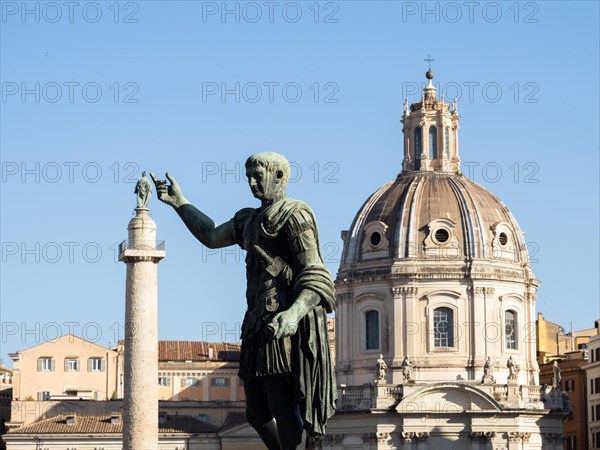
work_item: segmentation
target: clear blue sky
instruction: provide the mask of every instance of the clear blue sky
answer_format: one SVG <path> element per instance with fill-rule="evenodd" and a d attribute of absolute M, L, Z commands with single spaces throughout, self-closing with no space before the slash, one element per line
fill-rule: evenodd
<path fill-rule="evenodd" d="M 71 8 L 61 3 L 21 2 L 1 2 L 1 237 L 2 247 L 0 356 L 9 364 L 8 352 L 30 347 L 69 330 L 106 346 L 123 336 L 125 265 L 116 261 L 115 243 L 125 239 L 134 204 L 133 185 L 141 170 L 173 173 L 193 203 L 220 223 L 229 219 L 239 208 L 255 204 L 240 170 L 248 154 L 267 149 L 283 153 L 293 162 L 294 172 L 288 195 L 307 201 L 317 213 L 328 267 L 335 274 L 341 250 L 340 231 L 348 228 L 358 208 L 374 190 L 397 175 L 401 168 L 402 148 L 401 118 L 403 97 L 416 102 L 427 66 L 423 60 L 431 53 L 437 83 L 448 97 L 460 96 L 460 150 L 464 173 L 497 194 L 515 214 L 535 255 L 534 271 L 541 282 L 536 307 L 548 319 L 576 329 L 591 327 L 600 314 L 598 283 L 599 2 L 480 2 L 470 7 L 462 2 L 323 2 L 227 3 L 190 1 L 78 2 Z M 160 339 L 235 340 L 245 307 L 244 259 L 239 251 L 208 253 L 190 235 L 174 212 L 154 198 L 150 206 L 159 228 L 159 238 L 167 241 L 167 257 L 159 266 Z"/>

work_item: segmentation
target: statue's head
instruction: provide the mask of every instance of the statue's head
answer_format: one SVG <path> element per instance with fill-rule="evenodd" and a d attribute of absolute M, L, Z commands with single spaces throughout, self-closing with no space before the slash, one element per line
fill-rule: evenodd
<path fill-rule="evenodd" d="M 272 200 L 276 198 L 285 196 L 285 192 L 291 171 L 289 162 L 285 157 L 277 153 L 271 152 L 260 152 L 250 156 L 245 163 L 246 173 L 250 187 L 254 196 L 259 199 L 264 200 Z"/>
<path fill-rule="evenodd" d="M 146 171 L 143 171 L 142 173 L 142 177 L 145 177 L 146 175 Z"/>

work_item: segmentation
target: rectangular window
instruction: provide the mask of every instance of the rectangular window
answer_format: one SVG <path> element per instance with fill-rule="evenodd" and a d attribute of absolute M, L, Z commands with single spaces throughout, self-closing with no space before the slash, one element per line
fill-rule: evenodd
<path fill-rule="evenodd" d="M 596 405 L 595 404 L 595 409 L 596 413 L 595 416 L 595 420 L 600 420 L 600 404 Z"/>
<path fill-rule="evenodd" d="M 229 386 L 229 378 L 220 377 L 216 377 L 211 379 L 211 385 L 217 387 Z"/>
<path fill-rule="evenodd" d="M 55 363 L 53 358 L 49 357 L 41 357 L 38 359 L 37 370 L 40 372 L 45 372 L 54 371 L 55 369 Z"/>
<path fill-rule="evenodd" d="M 182 387 L 191 387 L 198 386 L 200 385 L 200 381 L 198 378 L 194 377 L 184 377 L 186 378 L 182 378 Z"/>
<path fill-rule="evenodd" d="M 433 323 L 434 347 L 454 347 L 453 311 L 450 308 L 443 307 L 434 309 Z"/>
<path fill-rule="evenodd" d="M 594 393 L 596 394 L 600 393 L 600 377 L 594 379 Z"/>
<path fill-rule="evenodd" d="M 39 401 L 44 401 L 49 400 L 50 396 L 50 392 L 48 391 L 42 391 L 37 393 L 37 398 Z"/>
<path fill-rule="evenodd" d="M 594 391 L 594 379 L 590 379 L 590 393 L 592 396 L 595 392 Z"/>
<path fill-rule="evenodd" d="M 75 372 L 79 371 L 79 360 L 76 358 L 65 358 L 64 363 L 64 371 L 67 372 Z"/>
<path fill-rule="evenodd" d="M 105 371 L 105 362 L 103 358 L 99 357 L 88 358 L 88 372 L 101 372 Z"/>
<path fill-rule="evenodd" d="M 566 380 L 566 390 L 569 391 L 574 391 L 574 380 Z"/>
<path fill-rule="evenodd" d="M 365 313 L 365 332 L 366 336 L 365 343 L 365 350 L 379 350 L 379 312 L 374 310 L 370 310 Z"/>
<path fill-rule="evenodd" d="M 515 350 L 518 348 L 517 344 L 518 340 L 517 331 L 518 330 L 517 313 L 512 310 L 507 310 L 505 313 L 505 334 L 506 348 L 509 349 Z"/>
<path fill-rule="evenodd" d="M 567 437 L 567 450 L 576 450 L 576 436 L 572 435 Z"/>
<path fill-rule="evenodd" d="M 164 376 L 162 376 L 158 378 L 158 383 L 160 386 L 164 386 L 167 387 L 171 385 L 171 381 L 170 377 Z"/>

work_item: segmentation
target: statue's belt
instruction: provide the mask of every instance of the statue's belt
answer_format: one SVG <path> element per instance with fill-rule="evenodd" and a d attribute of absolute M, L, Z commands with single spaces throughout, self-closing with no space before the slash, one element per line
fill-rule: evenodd
<path fill-rule="evenodd" d="M 253 307 L 248 309 L 245 315 L 242 327 L 242 338 L 250 336 L 252 334 L 260 332 L 265 326 L 269 324 L 275 315 L 279 312 L 288 309 L 290 305 L 286 298 L 289 296 L 275 288 L 271 288 L 257 296 L 255 301 Z"/>

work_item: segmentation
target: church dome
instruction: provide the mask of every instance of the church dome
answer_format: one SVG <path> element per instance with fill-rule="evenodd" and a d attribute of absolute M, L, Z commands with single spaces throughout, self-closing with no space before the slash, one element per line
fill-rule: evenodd
<path fill-rule="evenodd" d="M 368 197 L 356 215 L 349 230 L 342 232 L 344 247 L 336 281 L 337 310 L 336 321 L 337 359 L 336 370 L 343 383 L 360 385 L 371 381 L 378 359 L 387 360 L 392 384 L 405 382 L 404 361 L 411 361 L 414 381 L 429 382 L 464 380 L 473 383 L 494 367 L 496 380 L 535 384 L 538 380 L 535 340 L 530 338 L 535 331 L 535 295 L 539 282 L 532 272 L 524 233 L 509 210 L 496 195 L 461 174 L 458 144 L 459 117 L 456 98 L 451 104 L 437 97 L 432 72 L 428 74 L 421 100 L 410 104 L 405 100 L 402 121 L 404 154 L 401 173 Z M 517 376 L 510 373 L 513 362 L 524 370 Z"/>
<path fill-rule="evenodd" d="M 354 219 L 350 229 L 345 235 L 344 249 L 341 268 L 365 263 L 372 265 L 375 259 L 396 260 L 406 258 L 428 261 L 467 262 L 474 259 L 489 259 L 529 266 L 528 254 L 523 232 L 507 207 L 493 194 L 485 188 L 461 175 L 432 171 L 402 172 L 396 179 L 389 182 L 373 193 L 363 205 Z"/>

